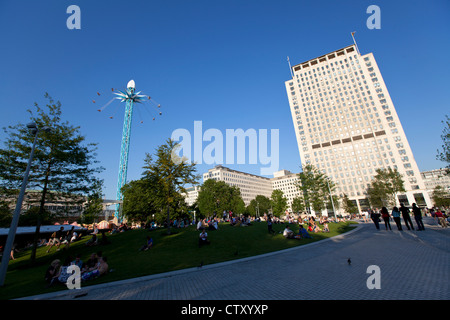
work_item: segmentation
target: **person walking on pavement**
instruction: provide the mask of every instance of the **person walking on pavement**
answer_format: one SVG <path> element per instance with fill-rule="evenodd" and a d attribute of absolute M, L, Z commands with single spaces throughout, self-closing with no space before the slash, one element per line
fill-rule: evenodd
<path fill-rule="evenodd" d="M 402 228 L 400 218 L 400 212 L 398 208 L 396 207 L 394 207 L 391 214 L 396 224 L 399 231 L 402 231 Z"/>
<path fill-rule="evenodd" d="M 417 207 L 416 203 L 413 203 L 412 212 L 413 210 L 414 217 L 416 222 L 418 226 L 418 230 L 421 231 L 423 230 L 424 232 L 425 228 L 422 219 L 422 215 L 421 211 L 419 207 Z"/>
<path fill-rule="evenodd" d="M 379 224 L 380 218 L 380 214 L 377 212 L 371 209 L 369 209 L 369 213 L 371 218 L 374 223 L 377 230 L 380 230 Z"/>
<path fill-rule="evenodd" d="M 384 221 L 386 230 L 387 230 L 389 226 L 389 230 L 393 230 L 391 229 L 390 220 L 390 216 L 388 211 L 386 207 L 382 207 L 381 211 L 381 215 Z"/>
<path fill-rule="evenodd" d="M 402 202 L 400 205 L 400 211 L 405 222 L 405 224 L 408 230 L 414 230 L 414 229 L 410 215 L 410 211 L 407 207 L 406 208 Z M 410 224 L 411 228 L 409 226 Z"/>

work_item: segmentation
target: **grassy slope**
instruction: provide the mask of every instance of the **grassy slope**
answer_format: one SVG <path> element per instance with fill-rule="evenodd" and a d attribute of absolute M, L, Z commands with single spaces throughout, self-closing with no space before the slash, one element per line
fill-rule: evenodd
<path fill-rule="evenodd" d="M 67 255 L 74 257 L 79 253 L 83 261 L 87 260 L 92 252 L 101 251 L 108 260 L 108 264 L 113 271 L 102 277 L 82 284 L 84 286 L 148 275 L 198 266 L 201 262 L 209 264 L 252 256 L 305 244 L 331 237 L 351 229 L 348 223 L 330 224 L 330 233 L 321 233 L 313 234 L 313 239 L 291 240 L 285 240 L 281 233 L 284 229 L 285 224 L 274 225 L 275 235 L 268 234 L 266 222 L 260 222 L 248 227 L 233 227 L 228 224 L 221 224 L 218 231 L 208 231 L 208 237 L 211 242 L 208 246 L 198 247 L 198 238 L 199 232 L 192 226 L 182 229 L 172 229 L 172 234 L 168 236 L 166 228 L 152 231 L 142 230 L 133 230 L 108 236 L 109 244 L 102 246 L 86 247 L 85 243 L 90 237 L 85 237 L 80 241 L 71 245 L 69 249 L 57 251 L 54 246 L 50 253 L 46 253 L 47 247 L 38 248 L 35 266 L 29 265 L 30 250 L 15 254 L 16 260 L 11 261 L 9 266 L 5 284 L 0 290 L 0 299 L 9 299 L 45 293 L 65 289 L 65 285 L 57 285 L 47 289 L 43 278 L 46 270 L 51 261 L 57 258 L 63 262 Z M 140 247 L 145 244 L 147 235 L 152 236 L 154 245 L 150 251 L 139 251 Z M 292 229 L 297 233 L 298 225 L 291 225 Z"/>

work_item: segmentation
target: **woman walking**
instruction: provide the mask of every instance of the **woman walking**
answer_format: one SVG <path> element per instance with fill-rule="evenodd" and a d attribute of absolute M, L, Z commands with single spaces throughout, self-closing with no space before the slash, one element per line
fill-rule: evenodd
<path fill-rule="evenodd" d="M 399 207 L 394 207 L 392 211 L 392 215 L 393 219 L 395 222 L 399 231 L 402 231 L 402 228 L 400 218 L 400 212 L 398 208 Z"/>
<path fill-rule="evenodd" d="M 387 231 L 388 227 L 389 227 L 389 230 L 393 230 L 391 229 L 390 220 L 390 216 L 388 211 L 386 207 L 382 207 L 381 212 L 382 217 L 385 223 L 385 227 Z"/>

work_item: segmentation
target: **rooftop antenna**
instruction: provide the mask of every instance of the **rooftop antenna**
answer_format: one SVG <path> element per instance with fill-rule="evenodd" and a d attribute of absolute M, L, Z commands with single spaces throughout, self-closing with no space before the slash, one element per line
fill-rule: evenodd
<path fill-rule="evenodd" d="M 292 78 L 294 78 L 294 76 L 292 72 L 292 68 L 290 63 L 289 56 L 287 56 L 287 60 L 288 62 L 291 75 Z"/>
<path fill-rule="evenodd" d="M 354 36 L 354 35 L 356 32 L 357 31 L 353 31 L 352 33 L 351 31 L 352 38 L 355 45 L 357 51 L 360 56 L 361 56 L 361 55 L 356 42 Z"/>

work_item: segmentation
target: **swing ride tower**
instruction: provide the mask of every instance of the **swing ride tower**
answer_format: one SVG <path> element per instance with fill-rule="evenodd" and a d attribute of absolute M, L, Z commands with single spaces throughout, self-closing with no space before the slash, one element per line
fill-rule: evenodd
<path fill-rule="evenodd" d="M 149 96 L 144 94 L 140 94 L 141 92 L 135 92 L 135 84 L 134 80 L 130 80 L 128 83 L 125 91 L 117 90 L 113 88 L 111 90 L 115 96 L 113 98 L 97 111 L 101 112 L 115 100 L 120 100 L 120 102 L 125 102 L 125 110 L 123 126 L 121 147 L 119 168 L 117 185 L 115 213 L 114 214 L 117 222 L 121 222 L 122 220 L 121 204 L 123 200 L 123 195 L 121 191 L 122 187 L 126 184 L 130 141 L 131 129 L 134 104 L 148 102 L 155 105 L 153 106 L 157 109 L 160 116 L 163 113 L 158 109 L 162 106 L 156 102 Z M 101 92 L 96 92 L 99 97 Z M 93 104 L 97 102 L 92 99 Z M 113 115 L 108 118 L 113 119 Z M 152 120 L 156 120 L 154 116 Z"/>
<path fill-rule="evenodd" d="M 120 202 L 123 200 L 123 195 L 121 191 L 122 187 L 125 185 L 127 177 L 128 160 L 131 130 L 132 117 L 133 113 L 133 107 L 135 103 L 140 103 L 146 96 L 138 94 L 141 92 L 135 93 L 135 84 L 134 80 L 130 80 L 127 85 L 127 88 L 125 92 L 121 91 L 115 93 L 121 101 L 121 102 L 125 102 L 125 111 L 122 135 L 121 149 L 120 154 L 120 159 L 118 177 L 116 199 L 119 203 L 116 204 L 115 212 L 115 216 L 120 223 L 122 219 L 120 207 L 121 208 Z"/>

